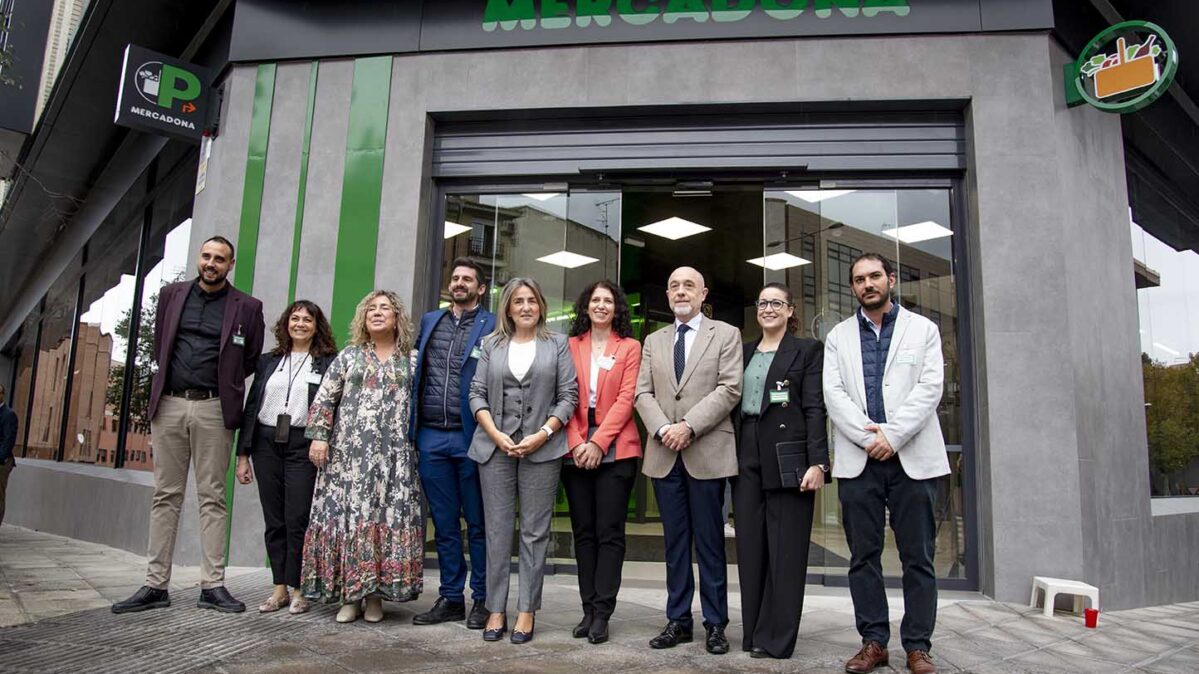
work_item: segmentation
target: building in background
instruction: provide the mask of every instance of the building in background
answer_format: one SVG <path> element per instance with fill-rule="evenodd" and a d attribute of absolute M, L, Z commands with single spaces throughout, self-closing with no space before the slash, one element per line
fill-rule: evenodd
<path fill-rule="evenodd" d="M 45 44 L 45 55 L 43 61 L 37 105 L 34 117 L 39 118 L 43 109 L 48 102 L 59 72 L 67 60 L 68 54 L 90 0 L 52 0 L 53 9 Z"/>

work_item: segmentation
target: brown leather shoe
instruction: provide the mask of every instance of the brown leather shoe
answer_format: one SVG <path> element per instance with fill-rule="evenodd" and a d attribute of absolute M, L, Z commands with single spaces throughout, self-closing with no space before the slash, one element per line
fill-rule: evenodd
<path fill-rule="evenodd" d="M 845 664 L 845 671 L 851 674 L 867 674 L 880 666 L 888 665 L 889 656 L 886 648 L 876 641 L 866 641 L 860 651 Z"/>
<path fill-rule="evenodd" d="M 914 674 L 936 674 L 936 669 L 928 652 L 919 650 L 915 650 L 907 653 L 907 667 Z"/>

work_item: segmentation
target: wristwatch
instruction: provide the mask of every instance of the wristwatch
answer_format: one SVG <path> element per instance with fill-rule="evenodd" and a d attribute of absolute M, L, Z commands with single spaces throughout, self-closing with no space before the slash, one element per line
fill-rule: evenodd
<path fill-rule="evenodd" d="M 548 439 L 552 438 L 554 431 L 547 423 L 540 428 L 540 430 L 546 433 Z"/>
<path fill-rule="evenodd" d="M 817 464 L 817 468 L 818 466 L 825 474 L 829 473 L 830 469 L 830 468 L 829 464 L 825 463 L 826 464 Z"/>

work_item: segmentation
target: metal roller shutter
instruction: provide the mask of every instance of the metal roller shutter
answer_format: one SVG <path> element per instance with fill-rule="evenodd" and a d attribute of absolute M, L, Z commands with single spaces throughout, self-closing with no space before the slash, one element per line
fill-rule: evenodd
<path fill-rule="evenodd" d="M 616 170 L 771 168 L 806 167 L 808 171 L 830 171 L 963 170 L 965 166 L 965 140 L 962 115 L 958 110 L 931 112 L 709 114 L 564 117 L 551 119 L 436 121 L 432 175 L 442 178 L 505 176 L 563 175 Z"/>

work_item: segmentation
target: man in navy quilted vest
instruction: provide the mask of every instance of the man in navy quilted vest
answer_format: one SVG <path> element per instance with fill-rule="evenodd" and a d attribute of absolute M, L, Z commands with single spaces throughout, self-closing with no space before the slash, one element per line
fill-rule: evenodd
<path fill-rule="evenodd" d="M 465 619 L 469 629 L 483 629 L 488 615 L 485 603 L 486 546 L 483 509 L 477 464 L 466 456 L 476 426 L 469 409 L 469 386 L 477 367 L 480 340 L 494 330 L 495 317 L 480 304 L 488 289 L 481 266 L 466 257 L 453 260 L 448 287 L 450 307 L 426 313 L 421 319 L 414 381 L 415 391 L 410 429 L 420 453 L 419 472 L 433 522 L 440 570 L 439 597 L 431 609 L 412 618 L 415 625 L 428 625 Z M 465 608 L 466 561 L 463 548 L 460 519 L 466 519 L 470 566 L 470 581 L 473 603 L 469 615 Z"/>
<path fill-rule="evenodd" d="M 938 478 L 951 472 L 936 411 L 943 392 L 943 357 L 938 326 L 901 306 L 890 298 L 897 278 L 888 259 L 876 253 L 867 253 L 856 258 L 850 267 L 851 287 L 861 307 L 852 317 L 836 325 L 826 339 L 823 378 L 825 403 L 833 425 L 834 455 L 832 474 L 838 481 L 844 529 L 851 556 L 848 576 L 862 648 L 846 665 L 846 672 L 862 674 L 888 664 L 889 619 L 881 560 L 887 511 L 903 570 L 904 616 L 899 630 L 909 669 L 915 674 L 935 674 L 936 670 L 929 653 L 936 614 L 937 586 L 933 563 L 936 528 L 934 505 Z"/>

